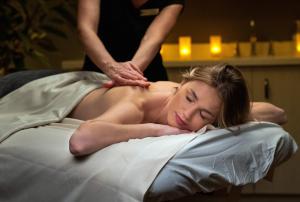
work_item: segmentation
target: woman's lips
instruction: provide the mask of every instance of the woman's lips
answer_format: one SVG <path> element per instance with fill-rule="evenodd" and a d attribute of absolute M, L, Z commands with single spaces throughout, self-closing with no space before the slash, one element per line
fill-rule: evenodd
<path fill-rule="evenodd" d="M 175 120 L 178 125 L 184 127 L 188 124 L 175 112 Z"/>

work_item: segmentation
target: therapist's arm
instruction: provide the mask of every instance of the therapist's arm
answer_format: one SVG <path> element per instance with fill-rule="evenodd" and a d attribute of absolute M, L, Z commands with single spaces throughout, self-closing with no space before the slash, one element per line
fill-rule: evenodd
<path fill-rule="evenodd" d="M 122 85 L 139 85 L 143 87 L 150 85 L 144 80 L 146 79 L 142 76 L 142 72 L 133 64 L 128 63 L 124 65 L 114 60 L 114 59 L 107 50 L 106 48 L 97 34 L 98 27 L 100 19 L 100 6 L 101 0 L 78 0 L 78 27 L 79 37 L 82 43 L 87 54 L 96 65 L 99 68 L 113 80 Z"/>
<path fill-rule="evenodd" d="M 137 51 L 131 61 L 135 64 L 143 71 L 145 70 L 159 50 L 161 45 L 164 41 L 171 30 L 174 26 L 183 8 L 183 6 L 179 4 L 175 4 L 167 6 L 160 13 L 153 21 L 148 28 L 143 38 Z"/>

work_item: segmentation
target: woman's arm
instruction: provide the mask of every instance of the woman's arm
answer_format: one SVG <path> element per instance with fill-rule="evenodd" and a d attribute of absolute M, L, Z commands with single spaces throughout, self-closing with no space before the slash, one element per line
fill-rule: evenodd
<path fill-rule="evenodd" d="M 100 4 L 101 0 L 79 0 L 78 5 L 78 27 L 79 37 L 84 47 L 87 54 L 92 60 L 96 65 L 99 68 L 113 80 L 122 85 L 138 85 L 144 87 L 150 85 L 145 81 L 146 79 L 142 76 L 142 72 L 134 65 L 129 63 L 124 65 L 124 64 L 116 62 L 107 50 L 99 37 L 98 38 L 97 32 L 100 19 Z"/>
<path fill-rule="evenodd" d="M 267 121 L 279 124 L 281 125 L 287 122 L 287 118 L 286 114 L 284 110 L 270 103 L 262 102 L 252 102 L 251 105 L 250 118 L 259 121 Z"/>
<path fill-rule="evenodd" d="M 161 45 L 175 24 L 179 15 L 183 8 L 183 6 L 179 4 L 173 4 L 175 5 L 170 5 L 164 8 L 160 13 L 153 21 L 147 30 L 143 38 L 137 51 L 131 61 L 138 66 L 143 72 L 150 63 L 159 50 Z"/>
<path fill-rule="evenodd" d="M 152 136 L 159 136 L 164 135 L 177 134 L 187 132 L 170 126 L 158 124 L 148 123 L 142 123 L 144 116 L 144 111 L 142 107 L 132 102 L 128 101 L 123 101 L 108 110 L 95 119 L 84 122 L 74 133 L 70 139 L 69 144 L 69 148 L 71 153 L 77 156 L 90 154 L 110 145 L 121 142 L 136 138 L 142 138 Z"/>
<path fill-rule="evenodd" d="M 153 136 L 153 137 L 165 135 L 177 134 L 187 132 L 173 127 L 165 125 L 155 124 L 150 123 L 140 124 L 121 124 L 111 123 L 103 121 L 97 120 L 93 121 L 87 121 L 82 124 L 75 132 L 70 139 L 69 144 L 70 151 L 73 155 L 78 156 L 87 155 L 93 153 L 106 147 L 113 144 L 126 141 L 130 139 L 143 138 Z"/>

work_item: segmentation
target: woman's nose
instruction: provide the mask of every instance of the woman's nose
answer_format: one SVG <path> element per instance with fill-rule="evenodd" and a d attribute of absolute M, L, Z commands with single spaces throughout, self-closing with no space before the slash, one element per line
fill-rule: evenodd
<path fill-rule="evenodd" d="M 186 120 L 189 121 L 192 119 L 195 113 L 195 110 L 193 108 L 189 108 L 185 111 L 184 115 Z"/>

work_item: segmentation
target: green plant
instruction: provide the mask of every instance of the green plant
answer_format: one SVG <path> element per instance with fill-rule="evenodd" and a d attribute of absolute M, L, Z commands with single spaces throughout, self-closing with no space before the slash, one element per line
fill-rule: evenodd
<path fill-rule="evenodd" d="M 0 70 L 4 69 L 5 72 L 16 71 L 26 68 L 25 57 L 31 57 L 48 66 L 50 65 L 44 51 L 57 51 L 55 44 L 51 39 L 51 34 L 60 37 L 67 38 L 65 27 L 74 30 L 76 25 L 75 12 L 76 1 L 72 0 L 0 0 Z"/>

